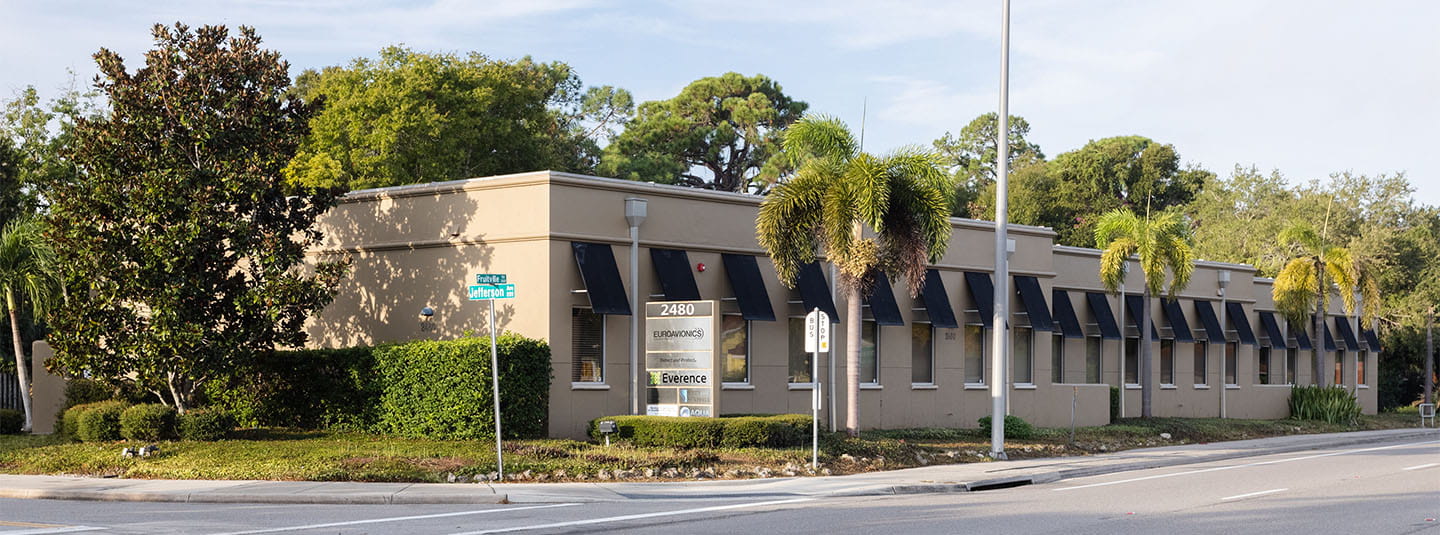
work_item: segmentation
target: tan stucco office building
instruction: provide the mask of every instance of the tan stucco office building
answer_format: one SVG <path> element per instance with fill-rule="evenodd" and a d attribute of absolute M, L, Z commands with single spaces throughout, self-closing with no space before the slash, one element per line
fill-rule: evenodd
<path fill-rule="evenodd" d="M 628 298 L 635 283 L 643 301 L 702 299 L 722 302 L 723 380 L 720 413 L 809 413 L 811 404 L 810 363 L 800 339 L 805 310 L 844 308 L 831 290 L 829 265 L 822 263 L 805 270 L 795 290 L 784 287 L 755 237 L 754 222 L 762 197 L 549 172 L 512 175 L 353 192 L 317 223 L 326 240 L 311 258 L 349 257 L 353 268 L 334 302 L 307 326 L 312 345 L 334 347 L 488 332 L 485 303 L 468 301 L 466 287 L 476 273 L 505 273 L 517 289 L 517 298 L 501 301 L 496 321 L 501 328 L 549 341 L 554 356 L 549 422 L 551 436 L 580 436 L 590 418 L 630 413 L 629 314 L 642 309 Z M 1290 384 L 1311 384 L 1311 342 L 1325 343 L 1325 381 L 1353 388 L 1367 414 L 1376 411 L 1376 339 L 1334 308 L 1322 342 L 1275 314 L 1268 279 L 1256 278 L 1251 266 L 1200 261 L 1188 289 L 1174 302 L 1152 303 L 1156 416 L 1220 416 L 1247 418 L 1285 417 Z M 911 298 L 903 280 L 881 288 L 864 303 L 861 422 L 865 428 L 972 427 L 989 412 L 988 371 L 994 239 L 992 222 L 955 219 L 948 252 L 929 272 L 923 293 Z M 1109 421 L 1109 386 L 1125 384 L 1125 415 L 1139 415 L 1135 358 L 1138 298 L 1106 294 L 1097 277 L 1099 250 L 1057 246 L 1051 229 L 1015 225 L 1008 231 L 1016 246 L 1012 258 L 1010 412 L 1042 427 L 1069 425 L 1073 401 L 1078 425 L 1100 425 Z M 837 324 L 831 349 L 837 388 L 831 388 L 830 359 L 822 357 L 820 379 L 827 397 L 821 421 L 844 407 L 844 324 Z M 626 198 L 645 199 L 649 213 L 639 232 L 639 278 L 629 281 L 630 235 L 623 208 Z M 1121 363 L 1122 330 L 1129 357 Z M 1139 275 L 1131 279 L 1131 293 L 1139 293 Z M 427 306 L 435 312 L 427 319 L 418 313 Z"/>

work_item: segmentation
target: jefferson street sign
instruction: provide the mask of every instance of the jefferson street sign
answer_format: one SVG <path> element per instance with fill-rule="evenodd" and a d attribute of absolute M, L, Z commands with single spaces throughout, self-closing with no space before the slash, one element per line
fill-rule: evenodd
<path fill-rule="evenodd" d="M 480 284 L 468 286 L 468 300 L 510 299 L 515 297 L 515 284 Z"/>

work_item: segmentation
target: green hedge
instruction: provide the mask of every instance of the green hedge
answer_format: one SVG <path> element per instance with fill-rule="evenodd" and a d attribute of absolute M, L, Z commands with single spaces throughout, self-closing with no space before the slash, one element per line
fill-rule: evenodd
<path fill-rule="evenodd" d="M 1361 414 L 1361 409 L 1355 397 L 1345 388 L 1336 386 L 1322 387 L 1312 386 L 1293 387 L 1289 402 L 1292 419 L 1319 420 L 1334 424 L 1352 425 L 1357 422 Z"/>
<path fill-rule="evenodd" d="M 491 387 L 490 342 L 488 337 L 446 341 L 423 341 L 378 347 L 375 352 L 377 375 L 383 382 L 377 431 L 403 436 L 455 439 L 493 438 L 494 407 Z M 544 436 L 547 427 L 548 401 L 551 371 L 549 346 L 543 342 L 512 334 L 504 334 L 498 339 L 503 427 L 506 438 L 530 438 Z"/>
<path fill-rule="evenodd" d="M 236 426 L 235 419 L 230 414 L 220 410 L 210 409 L 192 409 L 179 416 L 177 425 L 180 438 L 191 441 L 213 441 L 225 438 Z"/>
<path fill-rule="evenodd" d="M 690 418 L 651 416 L 617 416 L 597 418 L 589 423 L 589 433 L 592 438 L 602 441 L 603 435 L 598 431 L 597 422 L 604 420 L 615 420 L 619 431 L 610 438 L 626 440 L 637 446 L 672 447 L 678 448 L 743 447 L 794 447 L 802 445 L 811 432 L 811 419 L 810 415 L 788 414 L 786 415 L 707 418 Z"/>
<path fill-rule="evenodd" d="M 176 434 L 176 410 L 164 404 L 141 404 L 132 406 L 124 410 L 120 416 L 120 436 L 127 440 L 140 441 L 155 441 L 174 438 Z"/>
<path fill-rule="evenodd" d="M 0 434 L 16 434 L 20 433 L 24 425 L 24 416 L 22 412 L 10 409 L 0 409 Z"/>
<path fill-rule="evenodd" d="M 1004 418 L 1004 437 L 1007 439 L 1028 439 L 1034 437 L 1034 430 L 1033 426 L 1018 416 L 1006 415 Z M 983 435 L 989 436 L 991 432 L 991 424 L 992 420 L 991 416 L 984 416 L 979 419 L 980 430 Z"/>
<path fill-rule="evenodd" d="M 366 431 L 408 436 L 453 439 L 493 438 L 493 408 L 488 337 L 444 341 L 423 341 L 333 350 L 283 351 L 264 356 L 227 379 L 209 382 L 204 389 L 211 406 L 231 414 L 242 428 L 267 426 Z M 498 338 L 503 425 L 506 438 L 542 437 L 546 432 L 551 374 L 549 345 L 511 333 Z"/>
<path fill-rule="evenodd" d="M 85 442 L 98 442 L 115 441 L 120 439 L 120 416 L 129 406 L 125 401 L 111 400 L 86 405 L 84 411 L 79 413 L 76 425 L 76 437 Z"/>

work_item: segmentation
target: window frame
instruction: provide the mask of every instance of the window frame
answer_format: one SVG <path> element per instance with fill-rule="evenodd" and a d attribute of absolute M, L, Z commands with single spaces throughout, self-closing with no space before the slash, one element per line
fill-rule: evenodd
<path fill-rule="evenodd" d="M 1018 386 L 1034 387 L 1034 329 L 1030 326 L 1016 326 L 1011 329 L 1012 338 L 1011 343 L 1011 383 Z M 1022 330 L 1028 333 L 1027 350 L 1024 359 L 1028 364 L 1029 379 L 1024 381 L 1019 380 L 1018 366 L 1021 361 L 1017 353 Z"/>
<path fill-rule="evenodd" d="M 787 358 L 786 362 L 787 372 L 787 384 L 790 389 L 805 389 L 814 388 L 817 378 L 811 376 L 811 381 L 799 382 L 791 380 L 796 377 L 792 368 L 794 354 L 790 351 L 794 348 L 792 343 L 796 338 L 793 327 L 798 321 L 799 329 L 799 346 L 803 355 L 801 362 L 813 358 L 810 352 L 803 351 L 804 347 L 805 316 L 787 316 Z M 814 366 L 813 360 L 805 368 L 804 374 L 808 375 L 812 373 Z"/>
<path fill-rule="evenodd" d="M 572 306 L 571 347 L 572 387 L 590 387 L 608 385 L 605 370 L 607 358 L 608 335 L 607 314 L 595 314 L 592 307 Z M 598 381 L 592 381 L 576 380 L 580 362 L 575 354 L 575 311 L 585 310 L 599 318 L 599 359 L 596 368 L 599 374 Z"/>
<path fill-rule="evenodd" d="M 982 323 L 965 323 L 962 328 L 962 375 L 964 387 L 983 387 L 988 385 L 987 373 L 989 364 L 988 360 L 988 344 L 985 343 L 990 329 L 985 327 Z M 979 353 L 979 366 L 978 381 L 971 381 L 969 376 L 970 370 L 969 361 L 971 357 L 969 352 L 970 344 L 969 335 L 973 328 L 979 331 L 978 349 Z"/>
<path fill-rule="evenodd" d="M 1056 331 L 1052 336 L 1051 364 L 1052 368 L 1051 375 L 1052 384 L 1065 384 L 1065 339 L 1062 333 Z"/>
<path fill-rule="evenodd" d="M 1366 372 L 1366 362 L 1369 356 L 1369 351 L 1363 349 L 1357 350 L 1356 363 L 1356 386 L 1368 388 L 1369 386 L 1365 376 Z"/>
<path fill-rule="evenodd" d="M 1255 372 L 1256 384 L 1263 385 L 1274 385 L 1273 358 L 1273 353 L 1270 347 L 1257 347 L 1256 352 L 1256 361 Z"/>
<path fill-rule="evenodd" d="M 1174 356 L 1176 343 L 1174 339 L 1162 339 L 1160 343 L 1160 361 L 1159 365 L 1160 377 L 1160 386 L 1171 388 L 1175 388 L 1175 360 Z M 1167 346 L 1168 347 L 1169 375 L 1170 375 L 1168 383 L 1166 379 Z"/>
<path fill-rule="evenodd" d="M 1286 347 L 1284 384 L 1291 385 L 1296 384 L 1297 376 L 1295 367 L 1298 366 L 1298 358 L 1300 350 L 1298 348 Z"/>
<path fill-rule="evenodd" d="M 1192 345 L 1192 381 L 1199 380 L 1195 382 L 1191 386 L 1209 388 L 1208 377 L 1208 354 L 1210 343 L 1208 340 L 1197 340 Z"/>
<path fill-rule="evenodd" d="M 862 368 L 862 374 L 860 384 L 862 388 L 873 388 L 881 385 L 881 329 L 877 321 L 862 319 L 860 323 L 861 333 L 861 350 L 860 361 Z M 864 339 L 867 324 L 873 329 L 874 339 L 872 344 L 874 355 L 872 366 L 874 375 L 872 381 L 866 381 L 863 375 L 864 369 Z"/>
<path fill-rule="evenodd" d="M 936 385 L 935 376 L 935 346 L 937 330 L 934 325 L 930 322 L 913 321 L 911 325 L 911 365 L 912 371 L 911 386 L 930 387 Z M 924 356 L 928 366 L 928 371 L 929 381 L 921 382 L 915 381 L 915 369 L 916 345 L 914 333 L 914 329 L 922 325 L 928 327 L 929 333 L 928 354 Z"/>
<path fill-rule="evenodd" d="M 1133 387 L 1137 388 L 1141 386 L 1139 380 L 1139 367 L 1140 337 L 1124 337 L 1122 341 L 1124 348 L 1123 362 L 1121 364 L 1121 381 L 1124 386 L 1128 388 Z M 1130 368 L 1132 363 L 1134 364 L 1134 376 L 1136 381 L 1130 381 L 1129 376 L 1132 372 Z M 1132 351 L 1131 344 L 1132 339 L 1134 342 L 1134 347 Z"/>
<path fill-rule="evenodd" d="M 724 381 L 724 371 L 722 371 L 722 388 L 729 386 L 736 387 L 752 385 L 751 363 L 752 357 L 751 343 L 752 337 L 752 321 L 745 319 L 743 315 L 739 314 L 722 314 L 722 335 L 724 331 L 724 319 L 728 317 L 737 317 L 742 321 L 744 334 L 745 344 L 744 367 L 745 372 L 743 381 Z M 722 354 L 728 368 L 729 352 Z"/>
<path fill-rule="evenodd" d="M 1097 335 L 1086 337 L 1085 370 L 1085 384 L 1105 384 L 1103 375 L 1104 369 L 1103 363 L 1105 342 L 1103 336 Z M 1092 346 L 1095 350 L 1093 359 L 1094 377 L 1091 376 L 1092 360 L 1091 350 Z"/>
<path fill-rule="evenodd" d="M 1222 363 L 1222 380 L 1226 388 L 1238 388 L 1238 358 L 1239 342 L 1227 340 L 1224 347 L 1224 351 Z"/>

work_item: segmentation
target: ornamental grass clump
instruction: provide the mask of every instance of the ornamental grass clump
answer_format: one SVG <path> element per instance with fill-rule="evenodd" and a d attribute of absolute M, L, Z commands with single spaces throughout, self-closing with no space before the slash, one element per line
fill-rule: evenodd
<path fill-rule="evenodd" d="M 1324 421 L 1331 424 L 1356 425 L 1361 414 L 1361 409 L 1355 397 L 1342 387 L 1301 386 L 1293 389 L 1289 402 L 1291 417 L 1295 419 Z"/>

